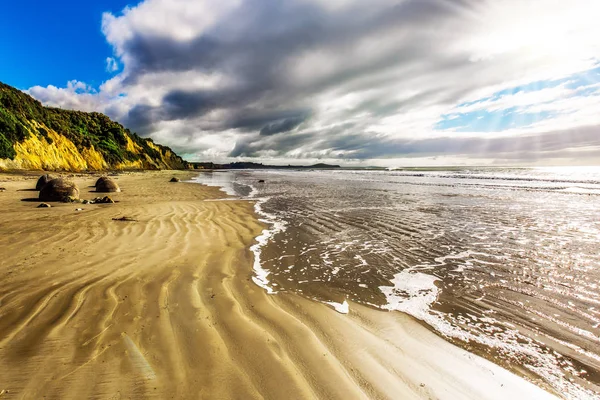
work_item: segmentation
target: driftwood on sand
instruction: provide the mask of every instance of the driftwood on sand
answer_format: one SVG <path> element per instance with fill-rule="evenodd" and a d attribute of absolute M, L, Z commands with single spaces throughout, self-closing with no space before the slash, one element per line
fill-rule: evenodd
<path fill-rule="evenodd" d="M 120 221 L 133 222 L 138 221 L 135 219 L 130 217 L 124 216 L 117 218 L 112 218 L 113 221 Z"/>

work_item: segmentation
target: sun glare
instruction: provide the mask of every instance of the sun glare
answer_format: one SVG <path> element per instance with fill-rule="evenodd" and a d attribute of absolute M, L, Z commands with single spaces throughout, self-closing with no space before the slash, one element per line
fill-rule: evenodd
<path fill-rule="evenodd" d="M 518 1 L 495 3 L 481 10 L 479 16 L 479 32 L 473 36 L 471 44 L 474 51 L 473 60 L 481 60 L 508 54 L 520 55 L 552 62 L 570 62 L 576 60 L 587 60 L 594 55 L 598 46 L 592 39 L 600 35 L 600 24 L 597 24 L 597 19 L 600 14 L 600 6 L 599 2 L 575 1 L 575 3 L 582 3 L 582 7 L 575 7 L 572 3 L 540 1 L 528 2 L 528 3 Z"/>

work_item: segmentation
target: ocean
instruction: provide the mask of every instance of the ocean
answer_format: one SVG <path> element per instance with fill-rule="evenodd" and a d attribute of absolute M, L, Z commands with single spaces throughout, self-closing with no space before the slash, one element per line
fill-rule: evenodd
<path fill-rule="evenodd" d="M 400 311 L 411 315 L 446 339 L 523 375 L 538 384 L 550 388 L 569 399 L 600 398 L 600 167 L 557 168 L 472 168 L 388 170 L 255 170 L 203 172 L 193 181 L 221 188 L 232 197 L 256 200 L 256 212 L 268 226 L 252 249 L 255 255 L 254 281 L 270 293 L 291 292 L 325 303 L 342 313 L 351 312 L 348 300 L 389 312 Z"/>

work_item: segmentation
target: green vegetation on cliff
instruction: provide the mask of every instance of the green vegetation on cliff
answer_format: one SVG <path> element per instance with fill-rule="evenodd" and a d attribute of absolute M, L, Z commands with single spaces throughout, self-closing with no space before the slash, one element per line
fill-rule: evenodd
<path fill-rule="evenodd" d="M 53 141 L 47 129 L 52 130 L 72 142 L 79 151 L 92 148 L 101 154 L 109 168 L 121 164 L 132 164 L 137 163 L 149 168 L 158 167 L 182 168 L 187 165 L 180 157 L 176 155 L 167 147 L 156 144 L 150 139 L 142 138 L 101 113 L 93 112 L 92 113 L 45 107 L 38 101 L 25 93 L 0 82 L 0 159 L 8 159 L 13 160 L 18 155 L 14 145 L 25 142 L 32 134 L 42 138 L 51 146 Z M 132 147 L 128 138 L 134 143 Z"/>

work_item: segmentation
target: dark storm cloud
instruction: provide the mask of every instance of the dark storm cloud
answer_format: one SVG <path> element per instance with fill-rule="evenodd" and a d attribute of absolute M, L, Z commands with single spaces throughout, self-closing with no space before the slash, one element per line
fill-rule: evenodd
<path fill-rule="evenodd" d="M 260 135 L 264 136 L 268 136 L 276 134 L 290 131 L 296 128 L 305 121 L 308 117 L 308 115 L 300 115 L 295 117 L 280 119 L 269 123 L 263 127 L 260 131 Z"/>
<path fill-rule="evenodd" d="M 407 157 L 425 157 L 442 155 L 523 160 L 533 160 L 540 157 L 556 157 L 567 154 L 574 155 L 577 150 L 587 155 L 594 154 L 600 156 L 600 126 L 591 126 L 575 130 L 548 132 L 525 136 L 512 136 L 491 138 L 469 137 L 442 137 L 426 139 L 392 139 L 381 136 L 343 133 L 344 129 L 340 129 L 340 133 L 323 139 L 324 135 L 316 133 L 271 138 L 267 141 L 257 140 L 240 144 L 229 156 L 235 157 L 240 156 L 252 157 L 260 155 L 263 150 L 276 150 L 280 156 L 299 145 L 311 144 L 314 146 L 306 151 L 316 153 L 326 151 L 329 158 L 376 159 L 396 157 L 400 154 Z M 336 156 L 337 151 L 349 151 L 348 155 Z"/>
<path fill-rule="evenodd" d="M 523 153 L 536 153 L 540 155 L 549 152 L 561 152 L 569 150 L 596 147 L 600 148 L 600 126 L 593 126 L 574 130 L 548 132 L 525 136 L 511 136 L 486 139 L 481 137 L 445 137 L 416 140 L 399 139 L 393 140 L 374 140 L 368 137 L 363 137 L 363 143 L 357 142 L 357 137 L 349 138 L 354 140 L 354 147 L 359 150 L 353 154 L 354 158 L 363 159 L 392 157 L 400 154 L 412 156 L 452 155 L 475 156 L 490 158 L 522 158 Z M 345 148 L 343 138 L 338 138 L 332 145 L 341 144 L 337 149 Z"/>
<path fill-rule="evenodd" d="M 332 14 L 317 5 L 306 2 L 270 2 L 259 0 L 244 1 L 241 8 L 220 23 L 220 27 L 237 26 L 235 34 L 225 35 L 217 28 L 203 33 L 200 37 L 187 41 L 182 41 L 176 38 L 145 33 L 139 33 L 126 41 L 122 49 L 133 61 L 130 67 L 129 82 L 134 81 L 138 75 L 151 72 L 199 70 L 209 71 L 218 70 L 238 70 L 236 76 L 259 77 L 282 77 L 277 71 L 282 60 L 303 50 L 313 48 L 341 49 L 352 46 L 360 39 L 401 27 L 406 33 L 423 24 L 430 24 L 441 18 L 448 18 L 471 5 L 472 1 L 446 0 L 415 0 L 400 2 L 395 6 L 383 8 L 380 12 L 370 12 L 366 15 L 357 15 L 353 9 L 341 14 Z M 413 45 L 414 49 L 421 48 L 420 53 L 431 52 L 426 48 L 427 43 L 418 41 L 430 35 L 417 30 L 412 32 L 413 38 L 405 46 Z"/>
<path fill-rule="evenodd" d="M 417 0 L 402 2 L 379 12 L 370 12 L 368 16 L 358 14 L 352 9 L 342 15 L 330 13 L 315 4 L 304 2 L 269 2 L 253 0 L 246 1 L 240 9 L 221 22 L 220 26 L 238 25 L 235 34 L 224 34 L 216 28 L 188 41 L 182 41 L 176 38 L 140 33 L 125 41 L 122 49 L 130 60 L 124 85 L 134 85 L 150 73 L 201 71 L 208 74 L 216 72 L 235 77 L 235 82 L 223 88 L 193 92 L 176 90 L 164 96 L 160 105 L 155 107 L 135 106 L 124 119 L 126 123 L 152 132 L 152 125 L 165 121 L 195 119 L 215 109 L 228 110 L 229 120 L 222 123 L 222 127 L 249 128 L 259 130 L 263 136 L 289 131 L 303 122 L 307 118 L 301 115 L 281 118 L 266 118 L 256 125 L 252 121 L 260 116 L 243 117 L 249 107 L 275 113 L 282 109 L 311 108 L 311 98 L 329 88 L 335 88 L 361 77 L 375 77 L 377 72 L 411 63 L 432 53 L 431 48 L 441 39 L 428 30 L 414 29 L 423 24 L 430 24 L 456 13 L 467 1 L 451 1 Z M 290 78 L 287 63 L 304 51 L 317 49 L 333 54 L 351 49 L 364 37 L 379 37 L 382 43 L 392 43 L 391 51 L 368 62 L 359 58 L 352 60 L 327 74 L 299 85 Z M 401 104 L 381 102 L 378 112 L 381 116 L 393 114 Z M 391 30 L 411 33 L 412 41 L 400 40 L 393 44 L 394 38 L 385 35 Z M 422 69 L 447 62 L 441 59 L 418 67 Z M 361 84 L 357 82 L 347 90 L 358 90 Z M 373 86 L 373 82 L 364 82 L 363 87 Z M 466 57 L 460 57 L 461 62 L 467 62 Z M 386 85 L 385 81 L 375 85 Z"/>
<path fill-rule="evenodd" d="M 240 110 L 238 114 L 227 123 L 227 127 L 232 128 L 237 128 L 246 131 L 260 130 L 261 134 L 266 136 L 291 130 L 295 128 L 307 119 L 310 115 L 310 111 L 301 109 L 299 110 L 274 110 L 266 112 L 254 110 Z"/>
<path fill-rule="evenodd" d="M 200 116 L 217 107 L 223 102 L 223 94 L 213 94 L 207 91 L 192 93 L 181 91 L 174 91 L 164 96 L 162 104 L 163 114 L 163 118 L 169 120 L 185 118 L 191 115 Z"/>
<path fill-rule="evenodd" d="M 282 154 L 295 149 L 303 145 L 314 143 L 318 138 L 318 134 L 313 132 L 290 135 L 281 135 L 269 137 L 263 137 L 263 141 L 257 141 L 250 138 L 236 142 L 236 146 L 229 154 L 230 157 L 256 157 L 260 156 L 260 152 L 265 150 L 265 143 L 268 150 L 277 149 L 276 151 Z"/>
<path fill-rule="evenodd" d="M 144 104 L 138 104 L 129 110 L 127 117 L 125 119 L 124 124 L 129 127 L 135 131 L 146 132 L 150 130 L 155 121 L 159 121 L 159 118 L 153 114 L 155 114 L 155 108 Z"/>
<path fill-rule="evenodd" d="M 316 151 L 328 149 L 335 145 L 339 137 L 344 137 L 345 142 L 344 146 L 352 147 L 350 135 L 346 135 L 345 132 L 349 132 L 356 128 L 356 125 L 352 123 L 347 123 L 336 127 L 328 129 L 326 137 L 319 131 L 309 131 L 297 133 L 268 136 L 263 135 L 259 136 L 249 137 L 237 142 L 235 147 L 229 154 L 230 157 L 259 157 L 261 152 L 268 151 L 272 151 L 282 155 L 303 146 Z M 361 143 L 362 136 L 358 135 L 354 135 L 355 144 Z"/>

